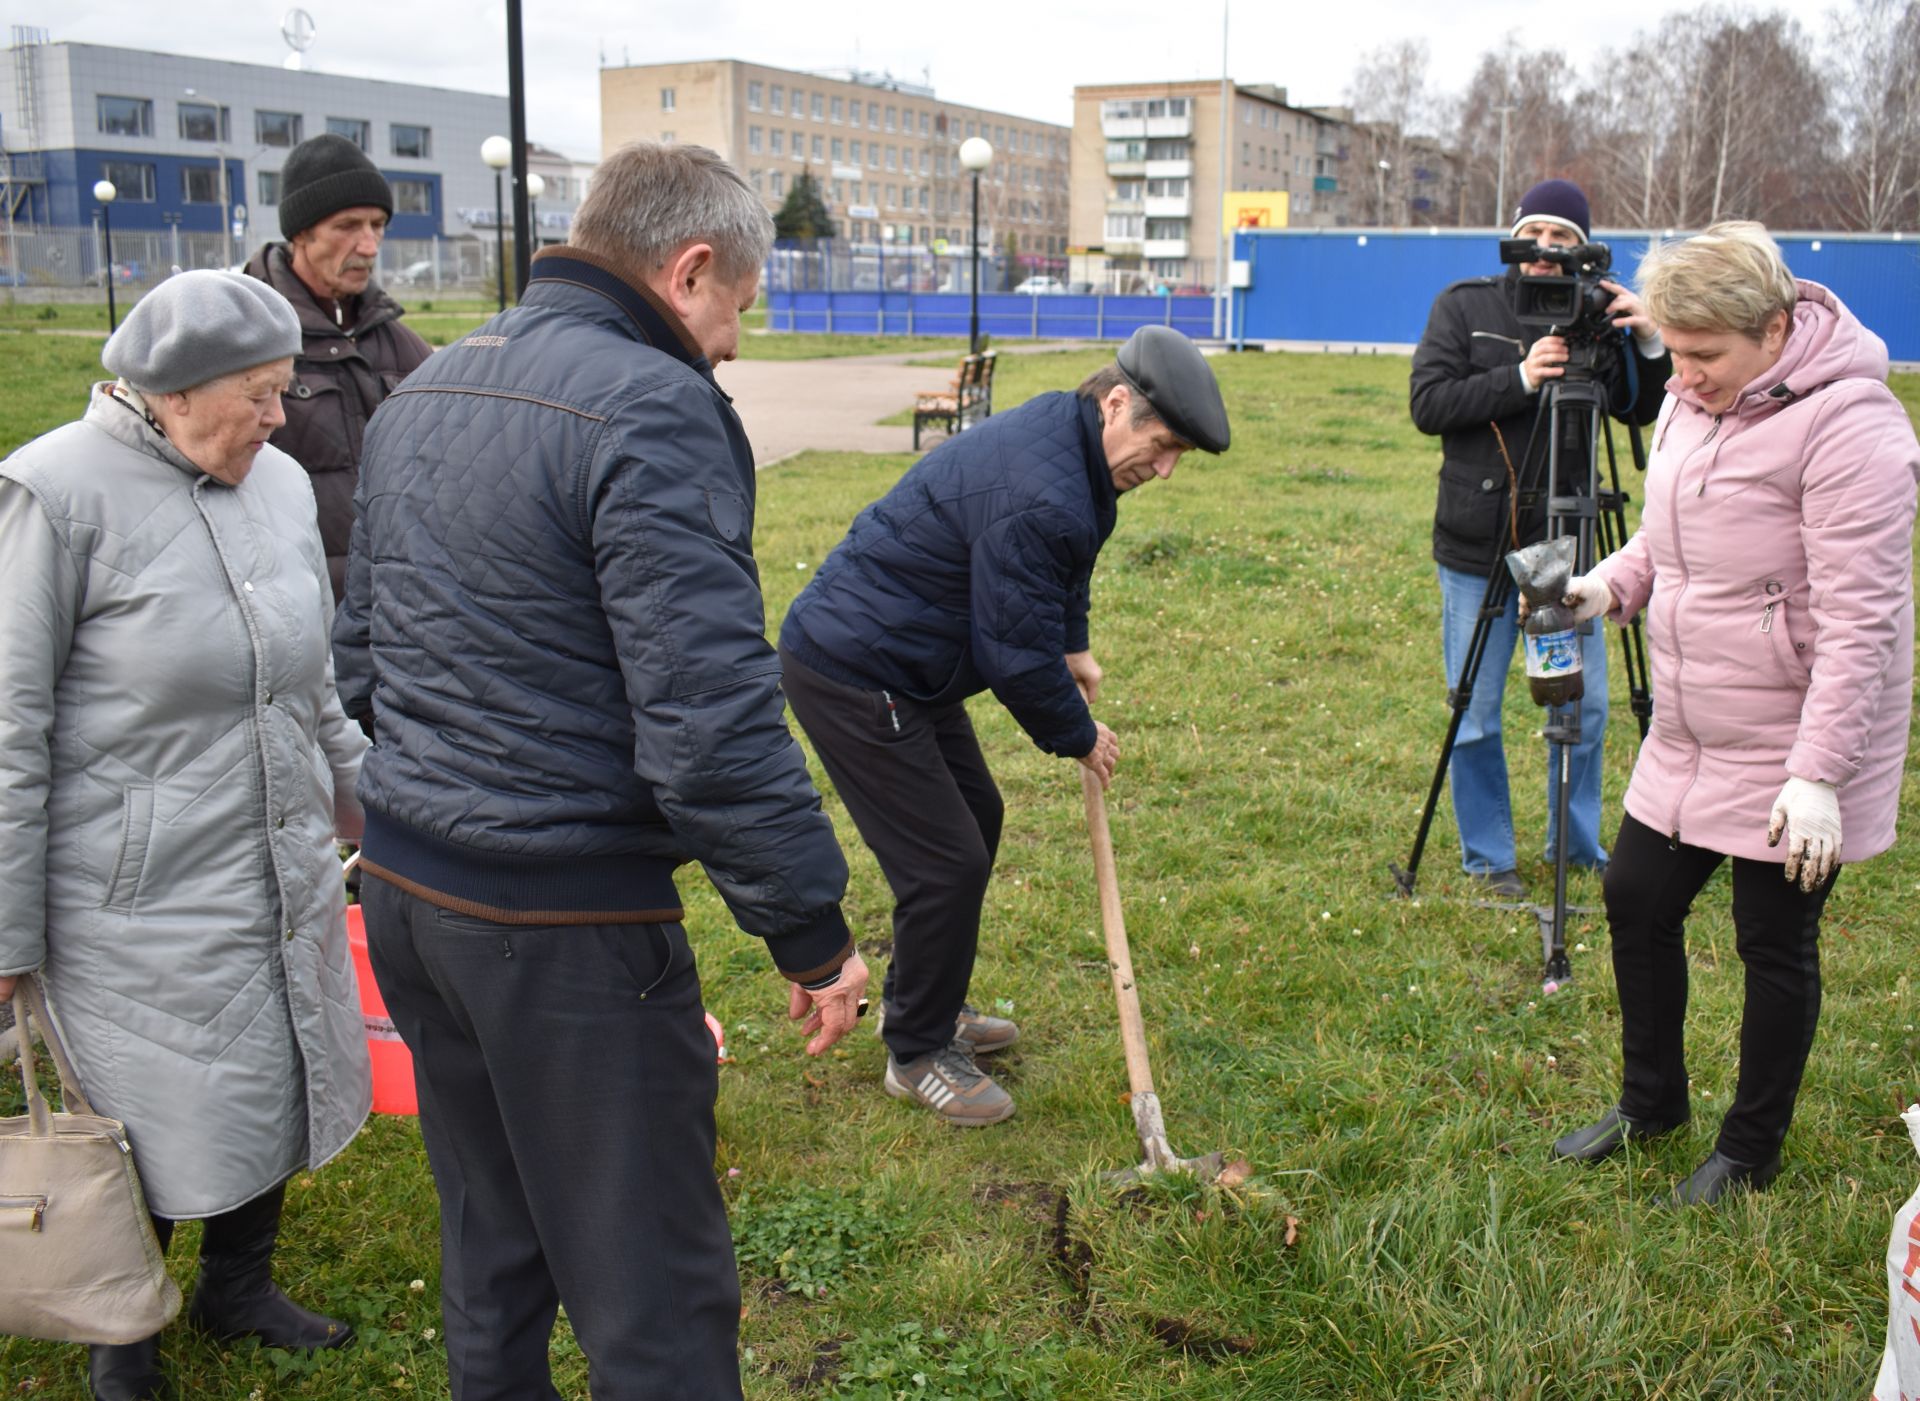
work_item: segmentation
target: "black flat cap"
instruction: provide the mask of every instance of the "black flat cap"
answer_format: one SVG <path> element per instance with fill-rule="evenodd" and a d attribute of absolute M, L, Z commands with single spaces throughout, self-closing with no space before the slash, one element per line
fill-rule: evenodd
<path fill-rule="evenodd" d="M 1188 337 L 1168 327 L 1151 325 L 1138 328 L 1117 354 L 1119 368 L 1138 389 L 1165 424 L 1182 439 L 1207 452 L 1217 454 L 1229 448 L 1231 430 L 1217 382 L 1203 355 Z"/>

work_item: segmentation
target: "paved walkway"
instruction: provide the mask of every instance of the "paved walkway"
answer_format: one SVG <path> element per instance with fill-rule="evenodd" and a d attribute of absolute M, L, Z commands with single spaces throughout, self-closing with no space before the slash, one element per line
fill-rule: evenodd
<path fill-rule="evenodd" d="M 911 426 L 881 426 L 877 421 L 911 408 L 919 391 L 942 388 L 954 369 L 905 365 L 905 354 L 804 361 L 738 360 L 718 366 L 717 379 L 731 396 L 745 426 L 759 466 L 764 467 L 806 450 L 906 453 L 913 451 Z"/>

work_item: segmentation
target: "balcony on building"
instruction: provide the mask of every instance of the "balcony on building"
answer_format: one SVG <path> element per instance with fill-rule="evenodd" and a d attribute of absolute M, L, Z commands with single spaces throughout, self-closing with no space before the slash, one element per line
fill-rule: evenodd
<path fill-rule="evenodd" d="M 1317 193 L 1330 193 L 1337 192 L 1339 188 L 1339 182 L 1337 177 L 1329 176 L 1315 176 L 1313 180 L 1313 190 Z"/>
<path fill-rule="evenodd" d="M 1144 214 L 1149 217 L 1186 218 L 1191 216 L 1191 200 L 1189 196 L 1150 196 L 1144 200 Z"/>
<path fill-rule="evenodd" d="M 1150 259 L 1185 259 L 1189 253 L 1189 240 L 1183 237 L 1176 239 L 1145 239 L 1143 246 L 1143 256 Z"/>
<path fill-rule="evenodd" d="M 1190 178 L 1193 173 L 1193 163 L 1191 159 L 1150 159 L 1145 162 L 1144 173 L 1147 178 Z"/>
<path fill-rule="evenodd" d="M 1116 99 L 1102 103 L 1101 120 L 1102 133 L 1109 140 L 1138 140 L 1148 138 L 1187 138 L 1193 134 L 1192 102 L 1185 98 L 1164 99 Z"/>

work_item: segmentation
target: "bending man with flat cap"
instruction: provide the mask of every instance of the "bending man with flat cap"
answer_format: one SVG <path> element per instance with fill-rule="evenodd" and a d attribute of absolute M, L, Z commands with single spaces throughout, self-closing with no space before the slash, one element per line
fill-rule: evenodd
<path fill-rule="evenodd" d="M 1047 393 L 939 445 L 862 513 L 787 613 L 779 640 L 787 699 L 895 895 L 894 948 L 885 984 L 886 1089 L 964 1127 L 998 1123 L 1014 1113 L 1012 1098 L 979 1069 L 975 1057 L 1011 1046 L 1019 1032 L 1010 1020 L 979 1014 L 967 1004 L 983 900 L 1000 836 L 1003 806 L 965 710 L 966 698 L 990 690 L 1042 751 L 1078 760 L 1107 783 L 1118 759 L 1118 740 L 1088 709 L 1102 678 L 1088 644 L 1089 582 L 1098 552 L 1114 528 L 1119 495 L 1171 472 L 1182 454 L 1196 447 L 1217 455 L 1229 446 L 1229 424 L 1215 377 L 1192 342 L 1169 328 L 1149 326 L 1074 391 Z"/>

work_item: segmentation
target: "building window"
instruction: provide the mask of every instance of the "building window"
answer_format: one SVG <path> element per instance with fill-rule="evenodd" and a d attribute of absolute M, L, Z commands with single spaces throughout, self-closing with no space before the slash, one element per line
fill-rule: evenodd
<path fill-rule="evenodd" d="M 771 194 L 777 197 L 782 196 L 785 191 L 785 180 L 784 173 L 775 170 L 770 176 L 770 188 Z"/>
<path fill-rule="evenodd" d="M 749 110 L 754 111 L 762 110 L 763 83 L 750 80 L 747 86 L 747 105 Z"/>
<path fill-rule="evenodd" d="M 783 85 L 775 84 L 770 86 L 770 110 L 775 114 L 785 114 L 785 90 Z"/>
<path fill-rule="evenodd" d="M 255 140 L 263 146 L 290 148 L 299 144 L 303 138 L 303 119 L 300 114 L 257 110 Z"/>
<path fill-rule="evenodd" d="M 866 107 L 867 115 L 867 125 L 869 129 L 878 129 L 880 125 L 879 106 L 878 102 L 868 102 Z"/>
<path fill-rule="evenodd" d="M 831 98 L 831 122 L 839 124 L 844 123 L 844 99 L 838 95 Z"/>
<path fill-rule="evenodd" d="M 187 165 L 181 168 L 183 202 L 190 204 L 208 204 L 217 205 L 222 203 L 220 185 L 220 173 L 217 167 Z"/>
<path fill-rule="evenodd" d="M 755 194 L 762 194 L 764 185 L 764 172 L 757 168 L 750 171 L 750 181 Z"/>
<path fill-rule="evenodd" d="M 838 205 L 844 201 L 843 181 L 835 179 L 830 181 L 829 189 L 831 202 Z"/>
<path fill-rule="evenodd" d="M 892 132 L 896 130 L 897 120 L 897 108 L 890 105 L 885 108 L 885 131 Z"/>
<path fill-rule="evenodd" d="M 1143 235 L 1145 224 L 1143 216 L 1138 214 L 1116 214 L 1110 213 L 1105 216 L 1105 236 L 1112 239 L 1139 240 Z"/>
<path fill-rule="evenodd" d="M 783 156 L 785 152 L 784 141 L 784 130 L 779 128 L 772 128 L 769 133 L 771 154 L 775 156 Z"/>
<path fill-rule="evenodd" d="M 929 210 L 929 193 L 927 187 L 923 186 L 918 189 L 918 207 L 923 213 Z"/>
<path fill-rule="evenodd" d="M 817 163 L 824 160 L 824 138 L 819 135 L 813 135 L 811 142 L 811 150 L 812 160 Z"/>
<path fill-rule="evenodd" d="M 99 133 L 132 137 L 149 137 L 153 136 L 152 115 L 152 103 L 150 99 L 113 96 L 102 94 L 97 96 L 97 117 Z"/>
<path fill-rule="evenodd" d="M 431 157 L 431 132 L 429 127 L 396 123 L 391 126 L 391 148 L 393 157 L 427 159 Z"/>
<path fill-rule="evenodd" d="M 867 149 L 868 153 L 867 162 L 869 168 L 877 169 L 880 164 L 882 151 L 881 144 L 876 141 L 869 141 Z"/>
<path fill-rule="evenodd" d="M 852 164 L 858 165 L 863 162 L 863 143 L 857 139 L 850 143 L 850 150 L 849 157 Z"/>
<path fill-rule="evenodd" d="M 863 109 L 861 100 L 856 99 L 849 102 L 849 119 L 851 124 L 857 127 L 862 126 Z"/>
<path fill-rule="evenodd" d="M 818 121 L 824 120 L 825 103 L 823 94 L 815 91 L 811 96 L 811 116 L 813 120 Z"/>
<path fill-rule="evenodd" d="M 928 135 L 930 130 L 929 115 L 926 111 L 921 111 L 918 115 L 918 127 L 919 133 L 924 136 Z"/>
<path fill-rule="evenodd" d="M 763 132 L 760 126 L 750 126 L 747 133 L 748 137 L 747 143 L 749 154 L 760 154 L 763 149 Z"/>
<path fill-rule="evenodd" d="M 230 109 L 209 104 L 191 103 L 178 103 L 178 122 L 180 140 L 206 142 L 230 141 Z"/>
<path fill-rule="evenodd" d="M 275 206 L 279 203 L 280 187 L 280 171 L 258 171 L 257 176 L 257 203 L 262 206 Z"/>
<path fill-rule="evenodd" d="M 890 171 L 898 169 L 897 157 L 898 151 L 897 147 L 889 145 L 885 150 L 885 168 Z"/>
<path fill-rule="evenodd" d="M 327 133 L 341 136 L 351 141 L 363 152 L 371 152 L 371 122 L 365 119 L 345 118 L 329 116 L 326 120 Z"/>
<path fill-rule="evenodd" d="M 676 93 L 674 88 L 665 87 L 660 90 L 660 109 L 664 112 L 672 112 L 676 110 Z"/>
<path fill-rule="evenodd" d="M 805 160 L 806 138 L 804 132 L 796 130 L 793 134 L 792 145 L 791 149 L 793 158 L 799 160 Z"/>
<path fill-rule="evenodd" d="M 663 130 L 660 135 L 660 140 L 661 144 L 666 145 L 674 144 L 676 137 L 675 131 L 669 130 Z"/>
<path fill-rule="evenodd" d="M 1004 148 L 1006 144 L 1006 130 L 1004 126 L 996 124 L 993 129 L 994 134 L 992 140 L 996 148 Z"/>
<path fill-rule="evenodd" d="M 1150 240 L 1178 240 L 1187 238 L 1187 221 L 1175 219 L 1148 219 L 1145 225 L 1145 237 Z"/>
<path fill-rule="evenodd" d="M 831 144 L 831 157 L 834 163 L 839 164 L 845 159 L 844 141 L 840 138 L 833 138 Z"/>
<path fill-rule="evenodd" d="M 433 183 L 427 180 L 400 178 L 392 178 L 389 182 L 394 204 L 393 213 L 397 215 L 410 214 L 433 215 Z"/>
<path fill-rule="evenodd" d="M 929 153 L 924 149 L 920 151 L 918 161 L 919 173 L 923 176 L 929 175 L 930 164 Z"/>
<path fill-rule="evenodd" d="M 156 197 L 155 167 L 151 164 L 125 161 L 109 161 L 101 163 L 104 177 L 115 185 L 118 201 L 128 203 L 152 203 Z"/>

